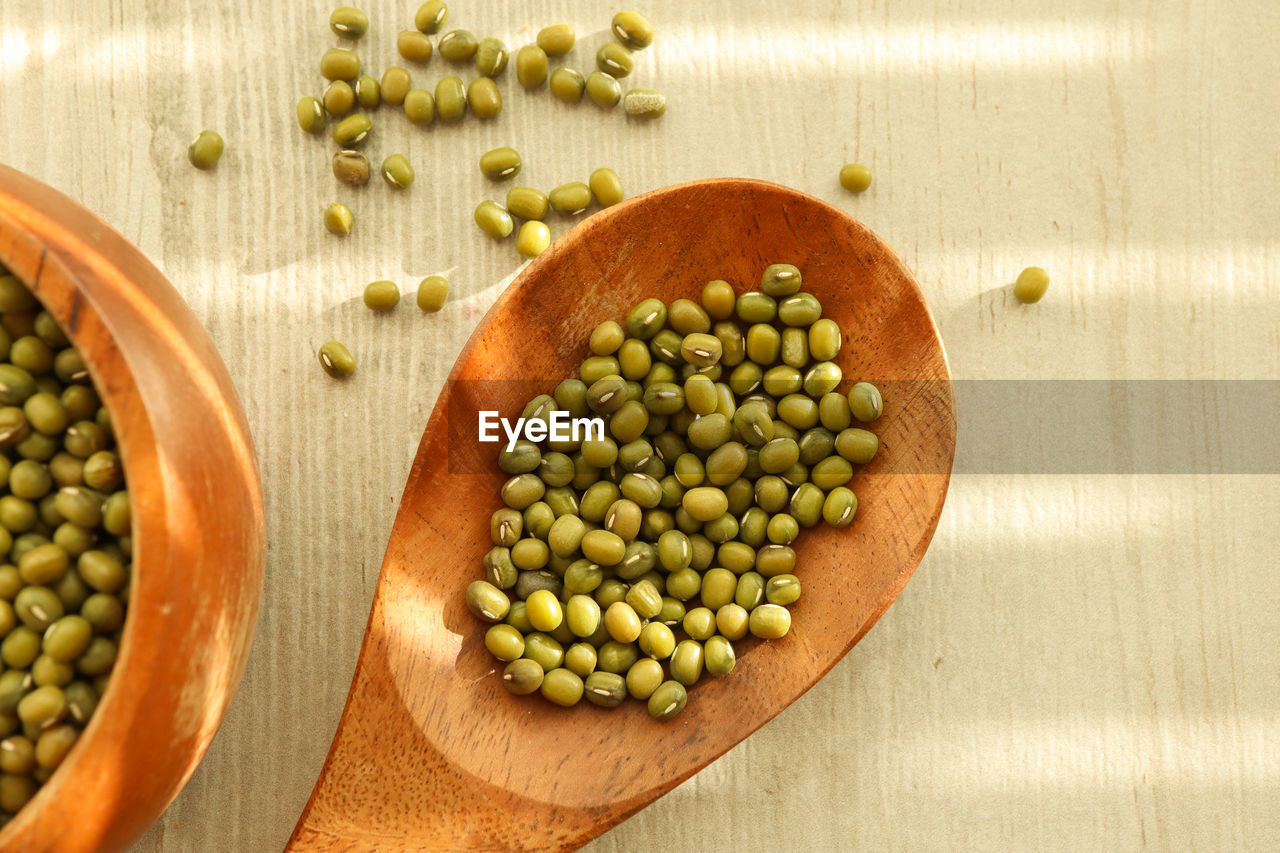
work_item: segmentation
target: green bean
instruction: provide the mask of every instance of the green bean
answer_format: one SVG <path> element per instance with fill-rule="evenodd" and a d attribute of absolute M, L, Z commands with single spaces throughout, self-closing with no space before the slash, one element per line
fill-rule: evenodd
<path fill-rule="evenodd" d="M 362 143 L 366 140 L 372 128 L 372 123 L 368 116 L 361 114 L 355 114 L 342 119 L 335 127 L 332 133 L 333 140 L 345 149 Z"/>
<path fill-rule="evenodd" d="M 490 180 L 495 181 L 505 180 L 519 174 L 522 164 L 521 157 L 515 149 L 508 147 L 500 147 L 488 151 L 480 157 L 479 164 L 482 174 Z"/>
<path fill-rule="evenodd" d="M 875 385 L 865 382 L 859 382 L 852 387 L 847 395 L 850 410 L 854 418 L 863 423 L 871 422 L 879 418 L 883 411 L 883 399 L 880 391 Z"/>
<path fill-rule="evenodd" d="M 1030 304 L 1038 302 L 1045 294 L 1049 285 L 1049 274 L 1041 267 L 1028 267 L 1019 274 L 1014 286 L 1014 295 L 1019 302 Z"/>
<path fill-rule="evenodd" d="M 406 60 L 424 65 L 431 59 L 433 51 L 432 43 L 424 33 L 417 30 L 404 30 L 397 35 L 396 44 L 398 53 Z"/>
<path fill-rule="evenodd" d="M 217 163 L 223 153 L 224 145 L 222 137 L 217 132 L 206 130 L 201 132 L 198 136 L 188 147 L 188 158 L 192 165 L 198 169 L 205 170 L 212 169 Z"/>
<path fill-rule="evenodd" d="M 351 211 L 346 205 L 336 202 L 329 205 L 324 212 L 324 225 L 329 232 L 339 236 L 345 236 L 350 233 L 354 221 L 354 217 Z"/>
<path fill-rule="evenodd" d="M 361 66 L 360 61 L 355 52 L 344 48 L 333 48 L 326 51 L 321 58 L 320 65 L 321 74 L 328 80 L 340 80 L 353 81 L 359 76 Z"/>
<path fill-rule="evenodd" d="M 664 721 L 672 719 L 682 711 L 687 703 L 687 695 L 684 685 L 673 679 L 662 683 L 649 697 L 647 706 L 650 714 L 655 720 Z"/>
<path fill-rule="evenodd" d="M 576 41 L 576 34 L 574 28 L 568 24 L 558 24 L 545 27 L 539 31 L 536 37 L 537 46 L 548 56 L 561 56 L 568 53 L 573 47 Z"/>
<path fill-rule="evenodd" d="M 419 8 L 415 14 L 414 20 L 415 26 L 419 31 L 425 34 L 436 34 L 448 20 L 449 12 L 447 5 L 443 0 L 426 0 Z"/>
<path fill-rule="evenodd" d="M 589 186 L 582 182 L 570 182 L 554 188 L 547 196 L 550 208 L 556 212 L 568 215 L 575 215 L 586 209 L 592 203 L 592 194 Z"/>
<path fill-rule="evenodd" d="M 480 118 L 491 118 L 496 116 L 501 112 L 503 103 L 501 95 L 495 82 L 488 77 L 481 77 L 472 81 L 468 88 L 467 95 L 468 104 L 473 114 Z"/>
<path fill-rule="evenodd" d="M 582 74 L 577 70 L 563 66 L 555 69 L 550 76 L 550 88 L 553 95 L 562 101 L 575 102 L 581 100 L 585 91 L 585 80 Z"/>
<path fill-rule="evenodd" d="M 475 57 L 477 71 L 484 77 L 494 77 L 500 75 L 506 68 L 509 58 L 509 52 L 506 44 L 499 39 L 491 37 L 486 37 L 479 42 Z"/>
<path fill-rule="evenodd" d="M 415 88 L 408 91 L 404 96 L 402 102 L 405 116 L 411 123 L 421 126 L 429 126 L 434 122 L 436 111 L 435 99 L 432 93 L 422 89 Z"/>
<path fill-rule="evenodd" d="M 345 116 L 353 107 L 356 101 L 355 92 L 350 84 L 342 80 L 334 80 L 326 87 L 322 95 L 322 101 L 326 114 L 336 117 Z"/>
<path fill-rule="evenodd" d="M 385 280 L 378 280 L 367 285 L 363 293 L 363 300 L 366 306 L 375 311 L 389 311 L 396 307 L 400 298 L 400 293 L 398 287 L 394 282 Z"/>
<path fill-rule="evenodd" d="M 634 88 L 627 91 L 623 96 L 623 106 L 628 115 L 643 118 L 656 118 L 665 114 L 667 104 L 665 96 L 656 90 L 644 88 Z"/>
<path fill-rule="evenodd" d="M 448 61 L 456 63 L 468 61 L 477 54 L 478 42 L 473 34 L 467 30 L 457 29 L 444 34 L 439 41 L 438 49 L 442 57 Z"/>
<path fill-rule="evenodd" d="M 332 169 L 335 177 L 344 184 L 359 186 L 366 184 L 370 177 L 370 165 L 366 156 L 358 151 L 350 150 L 344 150 L 334 153 L 332 160 Z"/>
<path fill-rule="evenodd" d="M 597 68 L 606 74 L 616 78 L 624 78 L 630 74 L 634 66 L 634 61 L 630 49 L 618 42 L 607 42 L 599 48 L 596 54 Z"/>
<path fill-rule="evenodd" d="M 526 45 L 516 52 L 515 62 L 517 79 L 521 86 L 527 90 L 532 90 L 540 87 L 546 82 L 548 75 L 548 63 L 547 54 L 541 46 L 531 45 Z"/>
<path fill-rule="evenodd" d="M 529 258 L 535 258 L 549 247 L 551 239 L 549 230 L 545 224 L 536 220 L 525 221 L 517 236 L 517 251 L 522 255 Z"/>
<path fill-rule="evenodd" d="M 318 358 L 322 367 L 327 374 L 335 378 L 344 378 L 353 375 L 356 367 L 354 358 L 347 347 L 338 341 L 328 341 L 318 350 Z"/>
<path fill-rule="evenodd" d="M 325 112 L 321 101 L 311 96 L 306 96 L 299 100 L 296 108 L 297 120 L 301 129 L 307 133 L 318 134 L 324 129 L 325 121 Z"/>
<path fill-rule="evenodd" d="M 467 106 L 466 91 L 461 80 L 455 76 L 446 76 L 437 82 L 435 89 L 435 99 L 437 113 L 441 119 L 448 121 L 457 121 L 462 119 L 465 114 Z"/>
<path fill-rule="evenodd" d="M 492 201 L 483 201 L 477 207 L 474 214 L 474 219 L 478 227 L 487 234 L 496 238 L 504 238 L 510 235 L 514 229 L 514 223 L 510 214 L 505 208 Z"/>
<path fill-rule="evenodd" d="M 588 183 L 592 194 L 602 207 L 612 206 L 622 201 L 625 196 L 623 186 L 620 179 L 615 171 L 605 167 L 594 170 L 591 174 Z"/>
<path fill-rule="evenodd" d="M 617 39 L 631 48 L 642 49 L 652 44 L 654 37 L 654 31 L 652 25 L 638 12 L 628 10 L 615 13 L 611 23 L 611 31 Z"/>
<path fill-rule="evenodd" d="M 362 10 L 349 6 L 342 6 L 337 8 L 331 13 L 329 21 L 331 30 L 338 36 L 347 38 L 358 39 L 367 32 L 369 25 L 368 17 Z"/>
<path fill-rule="evenodd" d="M 541 220 L 545 218 L 549 208 L 549 199 L 545 194 L 533 188 L 525 186 L 513 186 L 507 190 L 506 199 L 506 207 L 514 215 L 527 220 Z"/>
<path fill-rule="evenodd" d="M 423 312 L 433 313 L 441 310 L 447 299 L 449 288 L 449 282 L 445 277 L 438 275 L 431 275 L 420 281 L 416 296 L 416 303 Z"/>
<path fill-rule="evenodd" d="M 592 71 L 587 77 L 584 84 L 586 95 L 598 106 L 605 109 L 610 109 L 618 104 L 622 97 L 622 90 L 621 85 L 616 78 L 601 71 Z"/>
<path fill-rule="evenodd" d="M 412 79 L 409 71 L 399 66 L 391 66 L 384 71 L 379 88 L 382 101 L 393 106 L 399 106 L 403 104 L 408 93 L 412 88 Z"/>

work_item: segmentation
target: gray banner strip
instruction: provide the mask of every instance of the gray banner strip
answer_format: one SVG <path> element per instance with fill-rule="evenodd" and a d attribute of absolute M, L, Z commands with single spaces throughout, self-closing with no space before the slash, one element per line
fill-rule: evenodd
<path fill-rule="evenodd" d="M 953 473 L 962 475 L 1119 474 L 1280 474 L 1280 380 L 962 380 L 954 382 L 958 438 Z M 505 417 L 517 417 L 526 400 L 555 388 L 558 380 L 463 380 L 452 387 L 456 407 L 449 412 L 449 464 L 452 471 L 494 475 L 498 445 L 477 443 L 477 410 L 496 409 Z M 926 433 L 934 419 L 945 417 L 941 408 L 947 389 L 936 380 L 874 380 L 881 389 L 887 404 L 884 419 L 867 426 L 882 437 L 882 453 L 894 455 L 891 469 L 873 461 L 867 473 L 945 474 L 932 455 L 892 446 L 901 439 L 896 419 L 909 414 Z"/>
<path fill-rule="evenodd" d="M 1025 381 L 967 380 L 955 382 L 958 434 L 954 472 L 966 474 L 1280 474 L 1280 380 L 1078 380 Z"/>

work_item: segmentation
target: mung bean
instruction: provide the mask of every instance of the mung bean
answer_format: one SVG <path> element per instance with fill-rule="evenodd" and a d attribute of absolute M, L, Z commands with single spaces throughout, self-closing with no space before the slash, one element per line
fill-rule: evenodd
<path fill-rule="evenodd" d="M 222 137 L 217 132 L 206 130 L 201 132 L 198 136 L 188 147 L 188 159 L 197 169 L 206 170 L 212 169 L 217 163 L 223 153 L 224 145 Z"/>
<path fill-rule="evenodd" d="M 347 347 L 338 341 L 328 341 L 319 348 L 318 358 L 322 367 L 327 374 L 335 378 L 345 378 L 354 374 L 356 367 L 354 358 Z"/>
<path fill-rule="evenodd" d="M 432 313 L 440 311 L 448 298 L 449 282 L 445 277 L 438 275 L 432 275 L 422 279 L 417 290 L 416 301 L 419 308 L 425 312 Z"/>
<path fill-rule="evenodd" d="M 628 115 L 643 118 L 656 118 L 665 114 L 667 104 L 665 96 L 656 90 L 644 88 L 635 88 L 627 91 L 623 96 L 623 106 Z"/>

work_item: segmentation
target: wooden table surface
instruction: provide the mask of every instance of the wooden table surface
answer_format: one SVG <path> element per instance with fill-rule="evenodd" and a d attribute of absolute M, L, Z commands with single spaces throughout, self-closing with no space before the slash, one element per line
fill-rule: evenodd
<path fill-rule="evenodd" d="M 235 705 L 200 770 L 137 852 L 279 851 L 311 789 L 345 700 L 388 532 L 416 441 L 456 353 L 521 261 L 511 245 L 481 237 L 469 218 L 478 200 L 498 196 L 474 166 L 482 150 L 512 142 L 526 158 L 521 180 L 545 189 L 610 164 L 633 193 L 688 179 L 734 174 L 774 180 L 823 197 L 861 218 L 899 250 L 930 298 L 958 380 L 1280 380 L 1280 7 L 1270 0 L 1068 0 L 1055 4 L 989 0 L 800 0 L 785 4 L 648 0 L 658 37 L 629 81 L 668 93 L 668 115 L 650 124 L 520 91 L 509 71 L 500 84 L 508 107 L 497 121 L 419 130 L 383 108 L 371 152 L 406 152 L 419 174 L 411 191 L 340 188 L 327 170 L 331 143 L 303 136 L 292 119 L 295 99 L 319 92 L 318 55 L 332 44 L 325 1 L 6 0 L 0 8 L 0 159 L 72 195 L 121 230 L 163 269 L 209 328 L 241 392 L 257 442 L 268 503 L 268 578 L 255 648 Z M 1274 461 L 1236 475 L 1170 458 L 1139 471 L 1082 462 L 1075 471 L 997 470 L 973 462 L 1020 432 L 1016 422 L 994 435 L 966 435 L 937 538 L 913 581 L 875 629 L 824 681 L 764 729 L 657 803 L 590 845 L 587 850 L 1263 850 L 1280 848 L 1280 669 L 1279 482 Z M 583 36 L 570 63 L 586 67 L 616 5 L 597 2 L 457 2 L 452 22 L 520 46 L 544 24 L 569 20 Z M 443 270 L 454 293 L 441 315 L 370 316 L 357 299 L 365 281 L 387 277 L 406 285 Z M 385 68 L 416 3 L 367 0 L 374 27 L 358 48 L 369 67 Z M 1134 420 L 1131 436 L 1100 430 L 1096 444 L 1146 441 L 1231 417 L 1208 404 Z M 318 371 L 313 349 L 332 336 L 349 342 L 361 363 L 353 382 L 333 383 Z M 222 132 L 228 149 L 216 171 L 198 173 L 185 162 L 186 143 L 206 126 Z M 1014 303 L 1008 284 L 1027 264 L 1046 266 L 1055 282 L 1040 305 Z M 355 209 L 356 231 L 341 241 L 321 228 L 322 207 L 339 198 Z M 859 198 L 840 191 L 835 173 L 849 159 L 869 164 L 876 184 Z M 1043 386 L 1080 394 L 1077 411 L 1115 406 L 1079 385 Z M 439 57 L 414 76 L 429 83 L 446 73 Z"/>

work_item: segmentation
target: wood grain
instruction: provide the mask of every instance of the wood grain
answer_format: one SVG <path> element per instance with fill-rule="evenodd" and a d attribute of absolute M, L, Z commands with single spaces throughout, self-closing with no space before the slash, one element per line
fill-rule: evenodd
<path fill-rule="evenodd" d="M 136 849 L 141 853 L 255 853 L 283 848 L 321 768 L 347 695 L 396 507 L 429 413 L 462 346 L 521 263 L 510 242 L 484 240 L 469 219 L 476 202 L 503 196 L 474 166 L 482 151 L 513 143 L 526 160 L 520 180 L 545 190 L 606 164 L 618 170 L 631 194 L 682 181 L 724 175 L 756 176 L 807 191 L 857 216 L 899 253 L 929 296 L 956 379 L 1280 379 L 1280 173 L 1279 6 L 1269 0 L 1062 0 L 799 0 L 786 4 L 661 0 L 636 3 L 658 30 L 628 81 L 667 92 L 668 114 L 648 124 L 521 90 L 509 73 L 498 81 L 507 108 L 496 121 L 419 129 L 380 111 L 370 152 L 407 154 L 420 177 L 409 193 L 341 190 L 325 168 L 331 147 L 295 128 L 292 103 L 323 88 L 315 66 L 322 49 L 339 44 L 326 27 L 330 1 L 14 0 L 0 5 L 0 158 L 72 195 L 121 231 L 164 271 L 209 330 L 241 395 L 259 452 L 271 535 L 261 625 L 240 694 L 192 783 Z M 1280 644 L 1276 477 L 967 475 L 954 478 L 935 542 L 907 588 L 872 631 L 811 692 L 722 758 L 586 847 L 588 853 L 617 853 L 672 845 L 720 853 L 742 850 L 1280 850 Z M 451 1 L 452 24 L 526 45 L 541 25 L 570 21 L 583 42 L 566 60 L 587 69 L 618 4 L 601 0 Z M 357 298 L 364 282 L 391 277 L 407 288 L 435 271 L 448 274 L 454 294 L 442 314 L 369 317 Z M 372 28 L 357 50 L 374 70 L 397 61 L 393 42 L 415 3 L 367 0 Z M 331 336 L 345 339 L 361 361 L 356 381 L 340 385 L 318 373 L 313 351 Z M 215 172 L 196 174 L 185 161 L 185 145 L 205 126 L 223 132 L 228 150 Z M 1041 304 L 1018 306 L 1008 287 L 1027 264 L 1048 268 L 1054 281 Z M 319 215 L 331 200 L 350 204 L 358 222 L 345 241 L 324 232 Z M 837 169 L 848 159 L 868 163 L 876 183 L 856 198 L 838 188 Z M 435 63 L 413 74 L 430 84 L 453 67 Z M 1173 415 L 1150 423 L 1152 432 L 1176 432 L 1184 422 Z M 553 219 L 554 235 L 580 221 Z"/>
<path fill-rule="evenodd" d="M 460 357 L 424 433 L 391 537 L 350 697 L 320 780 L 288 850 L 298 853 L 337 851 L 571 850 L 646 805 L 757 729 L 813 685 L 860 639 L 900 592 L 924 553 L 941 512 L 955 447 L 954 403 L 943 349 L 922 295 L 899 259 L 860 223 L 829 205 L 780 186 L 745 179 L 687 183 L 637 197 L 589 219 L 531 265 L 486 315 Z M 467 613 L 463 596 L 490 545 L 485 534 L 504 478 L 475 438 L 479 409 L 515 417 L 534 394 L 548 393 L 583 360 L 590 331 L 605 319 L 619 319 L 644 298 L 695 298 L 709 277 L 722 277 L 750 289 L 768 264 L 785 259 L 803 269 L 805 287 L 847 334 L 837 362 L 849 376 L 897 386 L 877 424 L 882 451 L 856 478 L 860 514 L 849 530 L 817 527 L 797 542 L 798 569 L 806 594 L 794 607 L 794 629 L 779 642 L 742 644 L 734 673 L 691 688 L 689 707 L 669 725 L 653 721 L 640 701 L 606 713 L 588 703 L 562 710 L 535 696 L 517 699 L 507 694 L 482 640 L 482 625 Z"/>

